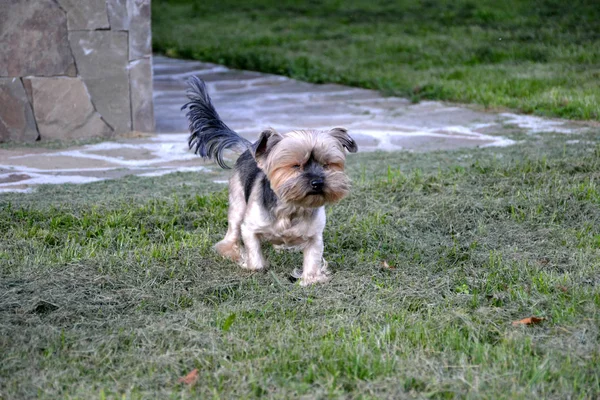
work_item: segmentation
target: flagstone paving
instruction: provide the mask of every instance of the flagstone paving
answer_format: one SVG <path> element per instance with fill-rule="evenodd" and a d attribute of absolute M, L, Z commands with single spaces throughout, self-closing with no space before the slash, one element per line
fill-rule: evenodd
<path fill-rule="evenodd" d="M 193 75 L 201 76 L 206 82 L 214 103 L 223 120 L 232 128 L 248 139 L 254 140 L 263 129 L 270 127 L 282 132 L 298 129 L 327 129 L 338 126 L 346 127 L 358 143 L 359 151 L 392 150 L 427 151 L 490 146 L 507 146 L 515 143 L 504 135 L 516 129 L 532 135 L 544 132 L 575 133 L 589 128 L 591 124 L 562 120 L 554 120 L 509 113 L 494 113 L 479 111 L 469 107 L 427 101 L 416 104 L 402 98 L 386 97 L 375 91 L 330 84 L 316 85 L 279 76 L 247 71 L 232 70 L 219 65 L 154 56 L 154 103 L 157 133 L 153 135 L 140 135 L 136 138 L 119 138 L 109 141 L 57 150 L 51 150 L 37 147 L 0 149 L 0 192 L 13 191 L 29 191 L 39 184 L 85 183 L 131 175 L 156 176 L 179 171 L 206 171 L 217 167 L 202 160 L 187 149 L 187 122 L 181 107 L 185 102 L 186 80 Z"/>

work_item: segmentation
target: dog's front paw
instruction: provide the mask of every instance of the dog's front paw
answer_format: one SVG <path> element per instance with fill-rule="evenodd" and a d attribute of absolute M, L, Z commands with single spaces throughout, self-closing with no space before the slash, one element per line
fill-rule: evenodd
<path fill-rule="evenodd" d="M 301 286 L 306 286 L 311 285 L 317 283 L 327 283 L 330 279 L 330 272 L 328 268 L 328 262 L 323 258 L 319 267 L 316 271 L 306 271 L 306 272 L 295 269 L 292 273 L 293 278 L 298 278 L 301 280 L 299 282 Z"/>
<path fill-rule="evenodd" d="M 267 267 L 264 265 L 253 265 L 244 261 L 238 264 L 241 268 L 252 271 L 259 271 L 264 269 Z"/>
<path fill-rule="evenodd" d="M 238 260 L 238 264 L 241 268 L 252 271 L 258 271 L 266 268 L 268 266 L 267 265 L 266 261 L 262 262 L 253 262 L 255 263 L 250 262 L 250 261 L 245 253 L 241 253 L 241 256 L 239 262 Z"/>
<path fill-rule="evenodd" d="M 215 249 L 220 255 L 233 261 L 233 262 L 240 263 L 243 261 L 242 253 L 238 242 L 232 242 L 223 240 L 217 243 L 214 247 Z"/>
<path fill-rule="evenodd" d="M 304 275 L 303 275 L 298 283 L 302 286 L 307 286 L 318 283 L 325 283 L 329 281 L 331 278 L 327 275 L 323 273 L 320 272 L 316 274 Z"/>

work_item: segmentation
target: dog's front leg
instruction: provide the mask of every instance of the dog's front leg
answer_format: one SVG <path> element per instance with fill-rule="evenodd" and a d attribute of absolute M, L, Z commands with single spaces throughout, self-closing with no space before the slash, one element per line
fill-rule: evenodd
<path fill-rule="evenodd" d="M 240 265 L 244 268 L 251 270 L 260 270 L 266 268 L 266 262 L 262 253 L 260 239 L 258 235 L 244 224 L 241 227 L 241 232 L 245 250 L 244 259 Z"/>
<path fill-rule="evenodd" d="M 300 285 L 305 286 L 316 283 L 323 282 L 327 282 L 329 279 L 326 268 L 327 264 L 323 257 L 323 252 L 324 248 L 323 241 L 321 236 L 317 236 L 309 241 L 309 242 L 304 249 L 303 253 L 304 257 L 303 264 L 303 270 L 300 282 Z"/>

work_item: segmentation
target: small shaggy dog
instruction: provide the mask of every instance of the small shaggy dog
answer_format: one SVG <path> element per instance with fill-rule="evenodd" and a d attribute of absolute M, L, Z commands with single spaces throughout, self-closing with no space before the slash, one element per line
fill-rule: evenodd
<path fill-rule="evenodd" d="M 224 239 L 214 246 L 219 254 L 232 260 L 245 269 L 259 270 L 268 266 L 261 251 L 261 241 L 267 241 L 276 246 L 303 250 L 303 266 L 301 274 L 296 269 L 293 275 L 300 279 L 301 286 L 328 281 L 327 264 L 323 257 L 323 232 L 326 221 L 324 205 L 340 201 L 350 190 L 350 180 L 344 171 L 346 151 L 357 152 L 357 145 L 344 128 L 334 128 L 328 131 L 297 131 L 281 134 L 272 129 L 264 130 L 256 142 L 252 143 L 232 131 L 220 118 L 211 102 L 204 81 L 192 76 L 187 94 L 190 101 L 181 108 L 187 110 L 190 131 L 189 146 L 203 158 L 214 159 L 223 168 L 229 168 L 223 161 L 223 150 L 228 149 L 241 153 L 229 182 L 228 229 Z"/>

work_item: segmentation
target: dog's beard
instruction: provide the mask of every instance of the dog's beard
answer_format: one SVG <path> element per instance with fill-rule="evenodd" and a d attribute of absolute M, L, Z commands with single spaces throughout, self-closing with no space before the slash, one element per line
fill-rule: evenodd
<path fill-rule="evenodd" d="M 303 207 L 314 208 L 320 207 L 326 204 L 334 203 L 340 200 L 348 194 L 350 187 L 350 181 L 346 174 L 337 170 L 326 175 L 323 188 L 320 190 L 314 190 L 311 186 L 309 180 L 303 177 L 293 178 L 288 179 L 275 185 L 275 191 L 278 197 L 285 203 Z"/>

